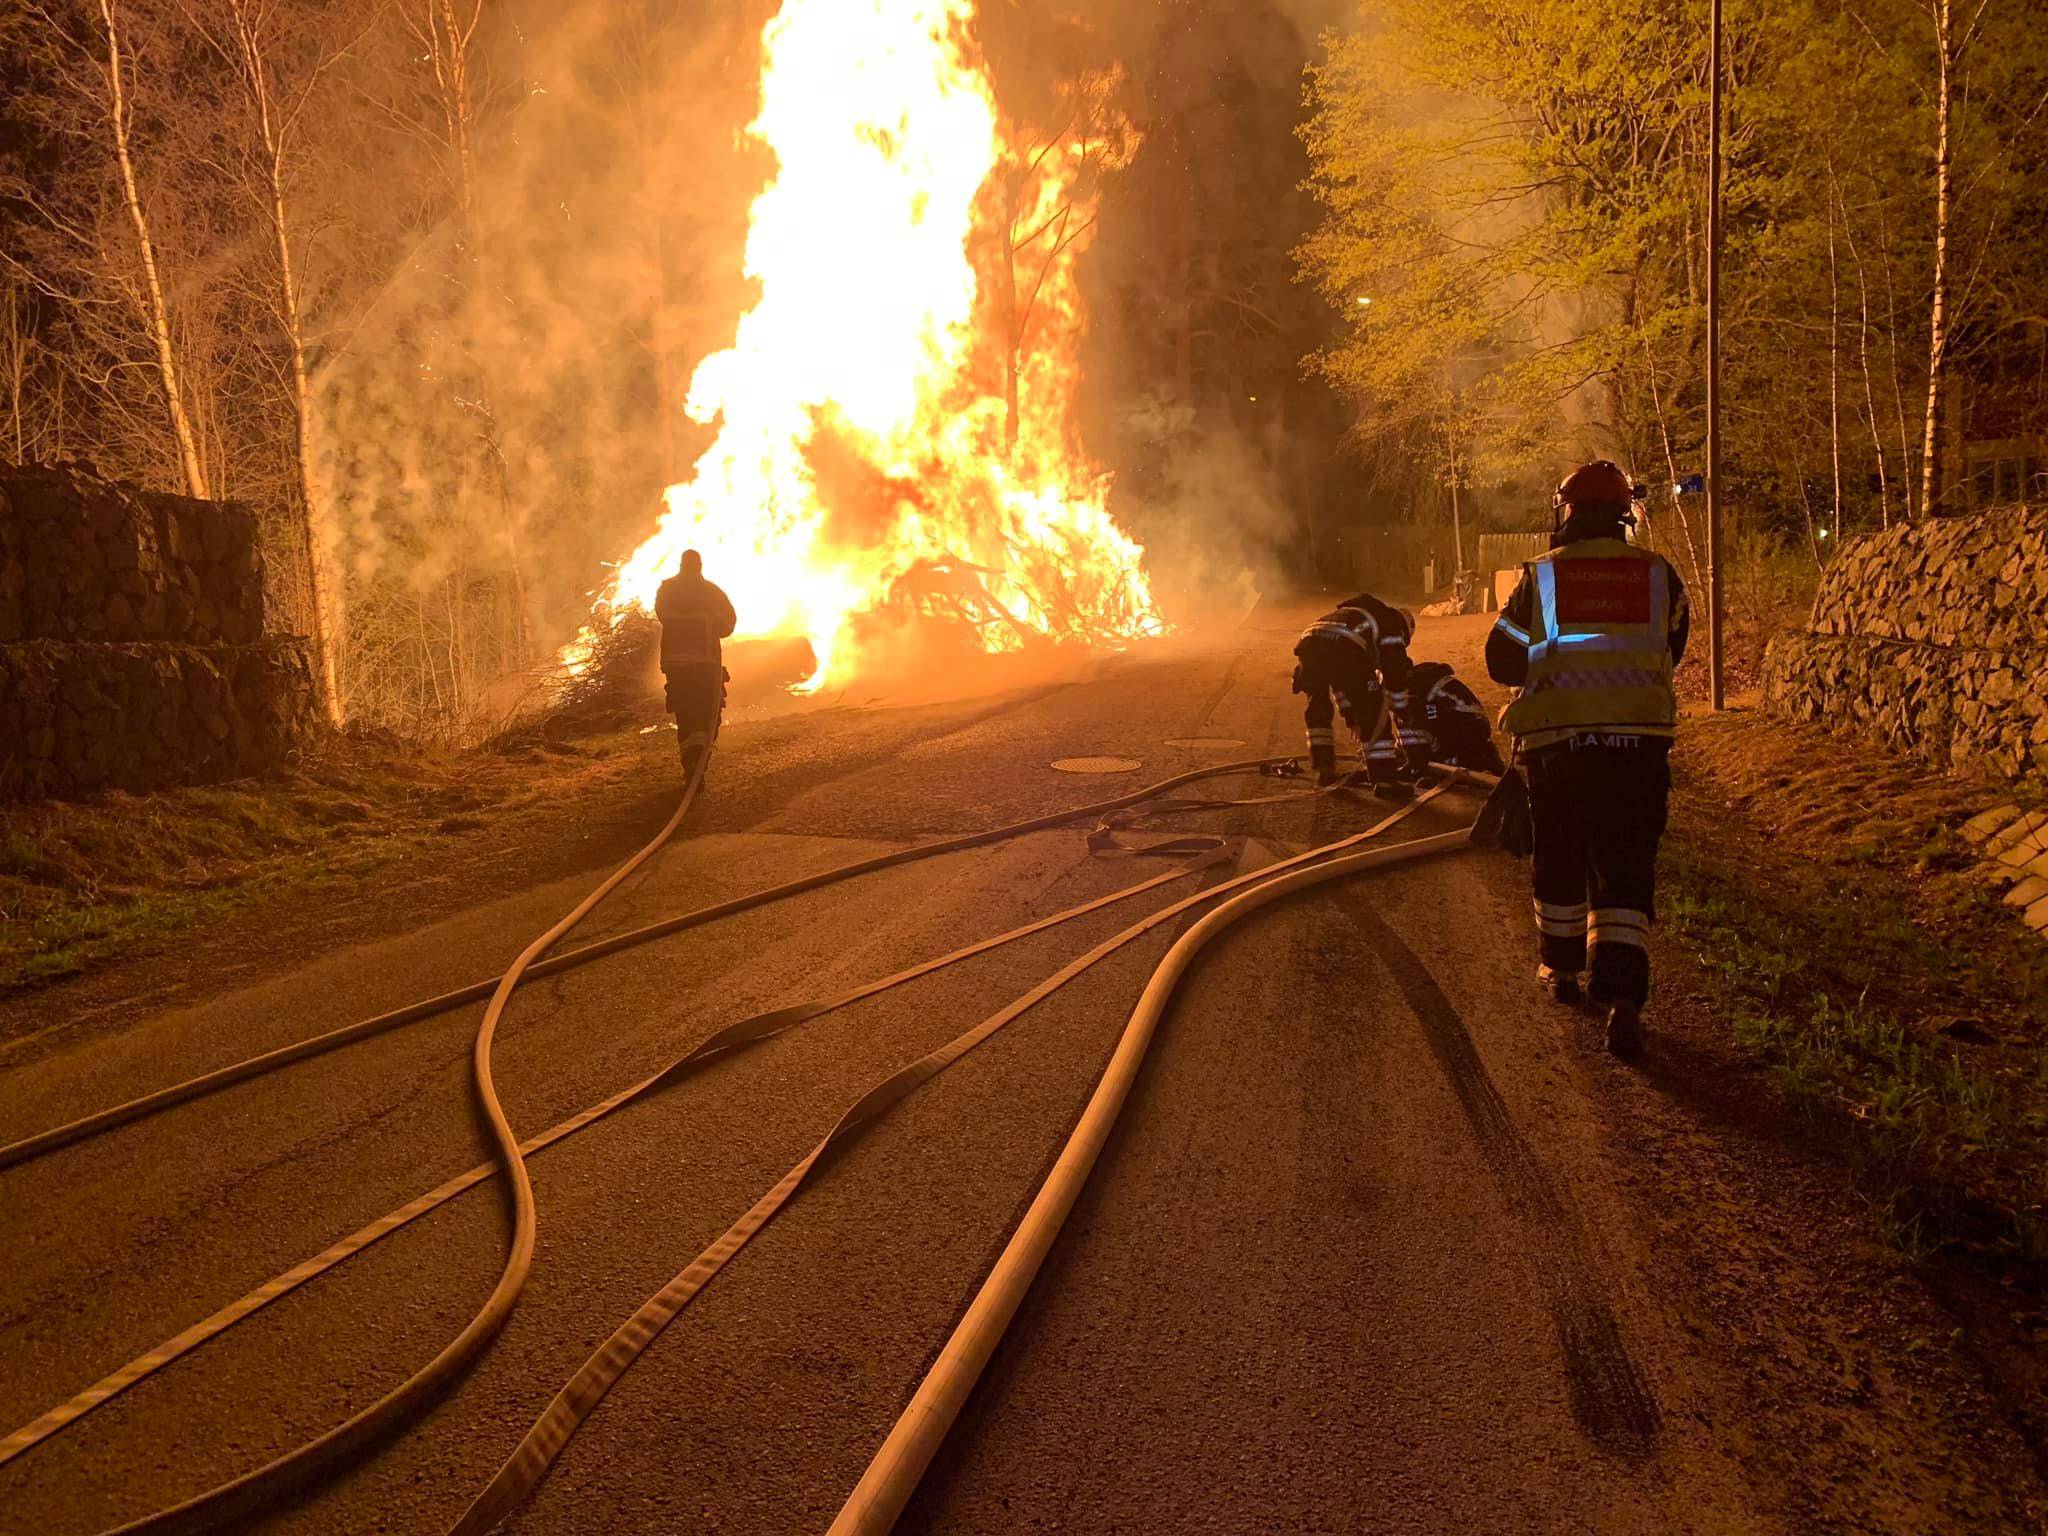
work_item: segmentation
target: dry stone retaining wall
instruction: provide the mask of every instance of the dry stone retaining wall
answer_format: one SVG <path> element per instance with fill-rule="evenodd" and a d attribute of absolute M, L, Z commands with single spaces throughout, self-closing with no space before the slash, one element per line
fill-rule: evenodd
<path fill-rule="evenodd" d="M 141 492 L 66 468 L 32 467 L 0 472 L 0 643 L 31 639 L 233 645 L 256 643 L 264 638 L 264 611 L 254 515 L 242 506 Z"/>
<path fill-rule="evenodd" d="M 265 636 L 262 574 L 253 515 L 243 507 L 133 490 L 70 467 L 0 467 L 0 795 L 66 794 L 115 787 L 133 790 L 249 775 L 277 767 L 318 728 L 312 670 L 303 639 Z"/>
<path fill-rule="evenodd" d="M 1858 727 L 1926 760 L 1947 765 L 1986 764 L 2009 776 L 2048 779 L 2048 508 L 2014 508 L 1894 529 L 1856 541 L 1825 571 L 1807 630 L 1774 639 L 1767 655 L 1764 684 L 1766 706 L 1791 717 Z"/>

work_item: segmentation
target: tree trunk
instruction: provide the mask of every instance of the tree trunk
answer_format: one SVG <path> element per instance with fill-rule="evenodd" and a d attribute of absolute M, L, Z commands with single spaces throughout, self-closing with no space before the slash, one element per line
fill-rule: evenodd
<path fill-rule="evenodd" d="M 501 529 L 510 570 L 514 608 L 514 667 L 522 670 L 532 662 L 534 645 L 526 583 L 523 567 L 523 548 L 509 491 L 509 476 L 488 394 L 480 384 L 479 406 L 484 415 L 483 443 L 499 508 Z"/>
<path fill-rule="evenodd" d="M 1681 495 L 1676 488 L 1679 481 L 1679 474 L 1657 377 L 1654 354 L 1645 342 L 1647 374 L 1651 387 L 1653 407 L 1666 460 L 1674 507 L 1685 542 L 1689 569 L 1681 574 L 1689 584 L 1698 584 L 1700 577 L 1699 553 Z"/>
<path fill-rule="evenodd" d="M 1933 13 L 1938 53 L 1935 247 L 1930 326 L 1929 369 L 1923 445 L 1921 504 L 1924 515 L 1933 516 L 1940 512 L 1945 491 L 1939 420 L 1944 401 L 1949 289 L 1948 249 L 1952 193 L 1952 161 L 1950 135 L 1952 99 L 1951 75 L 1954 64 L 1951 0 L 1934 0 Z"/>
<path fill-rule="evenodd" d="M 1020 431 L 1018 375 L 1022 343 L 1016 281 L 1017 187 L 1013 180 L 1005 180 L 1006 211 L 1003 303 L 1006 344 L 1004 362 L 1005 392 L 1005 459 L 1014 455 Z"/>
<path fill-rule="evenodd" d="M 209 492 L 196 432 L 186 406 L 167 307 L 159 275 L 155 245 L 141 197 L 131 149 L 129 114 L 121 33 L 113 0 L 98 0 L 106 30 L 109 121 L 116 153 L 125 205 L 137 242 L 160 381 L 166 399 L 170 424 L 178 448 L 187 494 L 205 499 Z"/>
<path fill-rule="evenodd" d="M 1888 221 L 1880 221 L 1880 253 L 1883 257 L 1887 287 L 1888 323 L 1888 344 L 1887 357 L 1893 392 L 1897 426 L 1904 520 L 1910 524 L 1915 517 L 1915 491 L 1911 445 L 1899 369 L 1898 301 L 1890 250 Z"/>
<path fill-rule="evenodd" d="M 28 356 L 32 341 L 21 322 L 21 308 L 14 284 L 10 279 L 0 291 L 5 303 L 5 365 L 9 420 L 8 435 L 11 439 L 14 462 L 25 465 L 29 460 L 25 397 L 28 367 Z"/>
<path fill-rule="evenodd" d="M 1870 356 L 1870 338 L 1871 328 L 1868 279 L 1853 226 L 1844 209 L 1843 229 L 1856 269 L 1859 291 L 1859 359 L 1865 394 L 1865 417 L 1876 456 L 1880 501 L 1881 527 L 1888 529 L 1891 521 L 1889 464 L 1882 434 L 1879 429 Z"/>
<path fill-rule="evenodd" d="M 273 109 L 267 64 L 244 0 L 229 0 L 236 29 L 245 83 L 250 92 L 263 148 L 267 205 L 278 264 L 278 319 L 288 347 L 292 393 L 297 486 L 301 505 L 299 527 L 307 573 L 311 637 L 319 660 L 322 703 L 331 724 L 339 729 L 345 722 L 345 711 L 339 673 L 342 616 L 340 595 L 319 537 L 320 504 L 313 478 L 312 399 L 302 311 L 294 262 L 285 186 L 285 142 Z"/>
<path fill-rule="evenodd" d="M 1830 439 L 1833 482 L 1832 537 L 1838 550 L 1842 531 L 1843 489 L 1840 400 L 1839 292 L 1835 204 L 1831 188 L 1829 199 L 1829 218 L 1828 229 L 1830 292 L 1829 339 Z"/>
<path fill-rule="evenodd" d="M 284 294 L 293 391 L 296 464 L 301 506 L 299 523 L 307 568 L 311 637 L 320 660 L 322 699 L 330 724 L 339 729 L 345 722 L 345 707 L 338 668 L 343 622 L 343 597 L 318 532 L 322 520 L 313 471 L 312 397 L 301 318 L 294 285 L 282 202 L 276 211 L 282 289 Z"/>

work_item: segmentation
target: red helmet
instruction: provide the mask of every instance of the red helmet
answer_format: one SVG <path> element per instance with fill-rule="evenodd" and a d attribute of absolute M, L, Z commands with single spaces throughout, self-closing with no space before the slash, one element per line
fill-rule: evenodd
<path fill-rule="evenodd" d="M 1634 498 L 1634 487 L 1627 473 L 1612 461 L 1602 460 L 1585 464 L 1572 471 L 1559 485 L 1553 502 L 1559 507 L 1614 506 L 1627 510 Z"/>

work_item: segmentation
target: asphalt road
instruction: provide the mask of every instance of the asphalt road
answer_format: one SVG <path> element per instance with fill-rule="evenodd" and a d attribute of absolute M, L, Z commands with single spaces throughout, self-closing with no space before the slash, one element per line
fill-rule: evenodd
<path fill-rule="evenodd" d="M 1602 1084 L 1625 1072 L 1533 990 L 1523 870 L 1476 852 L 1353 881 L 1268 911 L 1213 947 L 1170 1015 L 1115 1141 L 996 1362 L 901 1528 L 921 1532 L 1725 1532 L 1804 1529 L 1784 1492 L 1784 1461 L 1725 1431 L 1746 1407 L 1725 1342 L 1677 1297 L 1654 1186 L 1632 1169 Z M 1095 969 L 914 1095 L 833 1165 L 719 1277 L 614 1390 L 507 1530 L 525 1533 L 822 1531 L 967 1302 L 1074 1122 L 1143 982 L 1178 927 L 1169 925 Z M 0 1434 L 193 1321 L 481 1157 L 467 1080 L 474 1007 L 363 1044 L 0 1175 Z M 1194 882 L 1192 878 L 833 1014 L 719 1063 L 532 1160 L 541 1227 L 535 1273 L 510 1325 L 477 1369 L 413 1432 L 264 1531 L 444 1531 L 588 1352 L 780 1177 L 863 1090 Z M 1285 682 L 1295 615 L 1274 615 L 1204 644 L 1166 646 L 996 698 L 915 708 L 831 709 L 730 729 L 692 830 L 632 879 L 574 942 L 884 849 L 1100 798 L 1207 762 L 1297 751 L 1301 726 Z M 0 1531 L 72 1536 L 143 1515 L 280 1453 L 370 1401 L 433 1353 L 482 1300 L 499 1270 L 505 1213 L 487 1185 L 345 1264 L 0 1469 Z M 496 1059 L 512 1121 L 529 1134 L 649 1073 L 726 1021 L 860 982 L 1155 874 L 1156 862 L 1091 856 L 1078 827 L 866 877 L 534 984 L 513 1001 Z M 122 1030 L 81 1032 L 0 1075 L 0 1140 L 493 971 L 590 887 L 591 873 L 533 889 L 477 892 L 472 908 L 409 932 L 403 888 L 391 890 L 392 936 L 340 952 L 278 957 L 268 978 Z M 1889 1473 L 1865 1502 L 1870 1530 L 2002 1529 L 1997 1456 L 1945 1440 L 1932 1394 L 1923 1461 L 1982 1454 L 1975 1474 Z M 1359 829 L 1383 808 L 1328 798 L 1254 810 L 1184 813 L 1155 827 L 1224 833 L 1243 869 Z M 1481 624 L 1427 622 L 1417 648 L 1474 668 Z M 1143 764 L 1124 776 L 1070 777 L 1051 760 L 1117 754 Z M 1393 836 L 1451 828 L 1475 806 L 1446 798 Z"/>

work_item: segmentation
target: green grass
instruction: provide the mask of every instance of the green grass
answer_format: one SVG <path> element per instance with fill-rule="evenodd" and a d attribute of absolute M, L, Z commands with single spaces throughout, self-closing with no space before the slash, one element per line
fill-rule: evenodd
<path fill-rule="evenodd" d="M 22 935 L 8 946 L 9 953 L 0 969 L 0 991 L 23 990 L 75 975 L 141 941 L 172 933 L 202 919 L 220 915 L 249 900 L 248 892 L 228 891 L 158 895 L 79 906 L 63 905 L 26 920 Z"/>
<path fill-rule="evenodd" d="M 29 990 L 81 974 L 106 961 L 148 947 L 189 927 L 263 901 L 287 898 L 328 879 L 333 872 L 323 861 L 286 865 L 212 886 L 113 894 L 74 885 L 60 893 L 0 874 L 0 921 L 7 930 L 0 942 L 0 994 Z"/>
<path fill-rule="evenodd" d="M 526 758 L 483 752 L 455 756 L 380 749 L 343 750 L 286 778 L 133 795 L 114 792 L 83 801 L 0 805 L 0 994 L 36 988 L 160 945 L 183 930 L 257 903 L 288 900 L 343 871 L 362 872 L 402 854 L 446 845 L 452 836 L 484 831 L 507 816 L 557 814 L 587 790 L 631 770 L 643 746 L 629 733 Z"/>
<path fill-rule="evenodd" d="M 1660 913 L 1709 981 L 1737 1046 L 1767 1068 L 1784 1101 L 1835 1132 L 1850 1151 L 1879 1237 L 1908 1257 L 1919 1259 L 1952 1240 L 1985 1241 L 2031 1259 L 2048 1258 L 2048 1177 L 2040 1154 L 2048 1133 L 2041 1108 L 2048 1083 L 2048 1054 L 2035 1050 L 2028 1081 L 2014 1082 L 2009 1061 L 1981 1064 L 1925 1024 L 1923 986 L 1962 1001 L 1990 1001 L 1988 961 L 1913 925 L 1904 907 L 1867 892 L 1852 900 L 1793 900 L 1777 905 L 1748 869 L 1721 867 L 1718 850 L 1699 848 L 1681 834 L 1668 843 Z"/>

